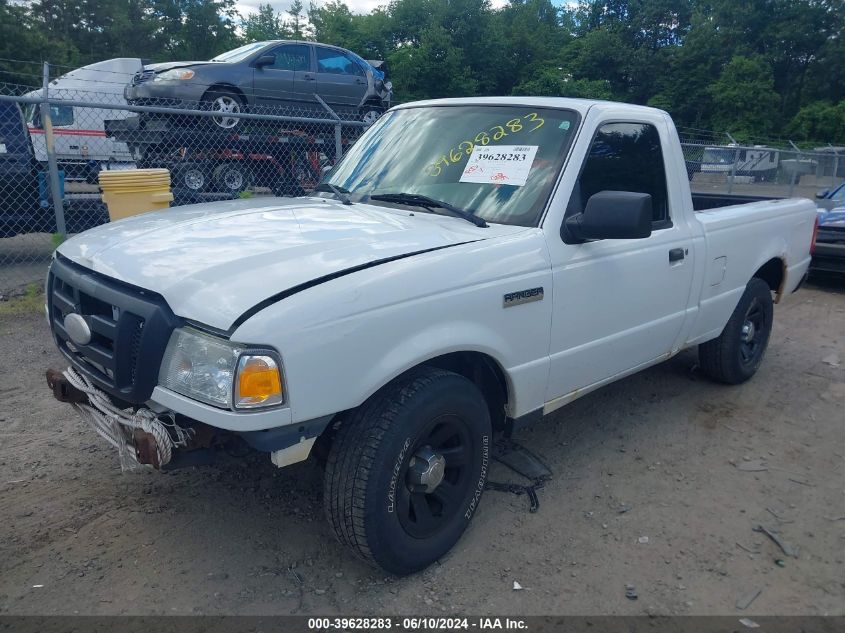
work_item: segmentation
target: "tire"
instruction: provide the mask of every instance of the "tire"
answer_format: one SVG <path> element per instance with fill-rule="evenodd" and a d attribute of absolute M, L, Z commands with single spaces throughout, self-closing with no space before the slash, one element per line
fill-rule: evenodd
<path fill-rule="evenodd" d="M 238 129 L 242 126 L 242 119 L 234 117 L 228 117 L 224 115 L 227 113 L 241 113 L 245 111 L 245 105 L 241 96 L 231 91 L 219 90 L 211 90 L 204 95 L 202 99 L 202 105 L 204 109 L 221 112 L 223 116 L 217 117 L 218 116 L 207 117 L 212 127 L 222 130 L 231 131 Z"/>
<path fill-rule="evenodd" d="M 337 431 L 327 460 L 324 483 L 324 504 L 327 517 L 338 539 L 362 559 L 395 575 L 405 575 L 424 569 L 451 549 L 472 519 L 484 489 L 489 464 L 492 429 L 488 407 L 481 393 L 473 383 L 458 374 L 433 368 L 419 368 L 395 380 L 349 414 Z"/>
<path fill-rule="evenodd" d="M 237 195 L 249 188 L 251 184 L 250 172 L 238 163 L 224 163 L 214 168 L 212 175 L 212 180 L 217 191 L 233 195 Z"/>
<path fill-rule="evenodd" d="M 755 374 L 763 359 L 770 336 L 773 320 L 773 303 L 770 289 L 767 283 L 757 278 L 752 278 L 720 336 L 699 346 L 699 360 L 702 371 L 713 379 L 726 384 L 739 384 L 748 380 Z"/>
<path fill-rule="evenodd" d="M 361 120 L 368 128 L 380 118 L 384 111 L 383 107 L 371 105 L 367 105 L 360 109 L 360 113 Z"/>
<path fill-rule="evenodd" d="M 179 188 L 187 192 L 194 193 L 202 193 L 208 189 L 209 181 L 209 177 L 207 171 L 201 164 L 193 163 L 182 163 L 174 166 L 172 170 L 172 184 L 174 188 Z"/>

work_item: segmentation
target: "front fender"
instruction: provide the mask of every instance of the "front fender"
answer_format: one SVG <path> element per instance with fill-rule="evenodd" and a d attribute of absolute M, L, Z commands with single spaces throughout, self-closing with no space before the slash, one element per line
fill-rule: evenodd
<path fill-rule="evenodd" d="M 543 405 L 548 376 L 548 351 L 551 322 L 551 274 L 544 240 L 538 229 L 505 238 L 463 245 L 387 263 L 320 284 L 269 306 L 242 324 L 232 336 L 233 340 L 271 345 L 282 353 L 293 423 L 355 408 L 392 379 L 411 368 L 443 354 L 460 351 L 482 352 L 497 361 L 509 382 L 509 415 L 518 416 Z M 507 308 L 503 304 L 504 293 L 544 286 L 545 299 Z"/>

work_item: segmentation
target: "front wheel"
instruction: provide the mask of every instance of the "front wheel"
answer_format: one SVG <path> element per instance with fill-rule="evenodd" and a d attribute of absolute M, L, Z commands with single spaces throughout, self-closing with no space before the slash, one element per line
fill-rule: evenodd
<path fill-rule="evenodd" d="M 773 320 L 773 303 L 770 289 L 766 281 L 752 277 L 729 320 L 719 337 L 699 345 L 699 359 L 702 370 L 713 379 L 728 384 L 739 384 L 749 379 L 755 374 L 761 363 L 769 341 Z"/>
<path fill-rule="evenodd" d="M 403 575 L 424 569 L 451 549 L 472 519 L 483 491 L 489 465 L 492 428 L 487 404 L 476 385 L 458 374 L 433 368 L 420 368 L 398 378 L 369 399 L 342 422 L 334 438 L 326 466 L 324 486 L 324 503 L 327 516 L 338 539 L 366 561 L 394 574 Z"/>
<path fill-rule="evenodd" d="M 241 118 L 236 116 L 244 111 L 244 105 L 240 97 L 235 93 L 224 91 L 210 91 L 203 96 L 202 102 L 203 108 L 220 114 L 216 116 L 209 117 L 214 127 L 223 130 L 234 130 L 240 126 L 242 122 Z"/>
<path fill-rule="evenodd" d="M 202 193 L 208 188 L 209 180 L 206 170 L 203 165 L 194 163 L 176 164 L 171 171 L 171 182 L 174 187 L 183 189 L 191 193 Z"/>

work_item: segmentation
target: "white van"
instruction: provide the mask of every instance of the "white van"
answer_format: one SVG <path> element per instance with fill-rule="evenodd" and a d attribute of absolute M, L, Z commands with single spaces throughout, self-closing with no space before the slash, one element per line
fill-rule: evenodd
<path fill-rule="evenodd" d="M 132 114 L 128 111 L 91 107 L 51 105 L 51 116 L 55 139 L 55 148 L 59 167 L 65 171 L 67 180 L 77 180 L 82 179 L 95 182 L 100 169 L 113 169 L 130 168 L 135 166 L 132 156 L 125 143 L 115 141 L 106 137 L 103 123 L 107 119 L 122 119 Z M 134 74 L 142 69 L 144 63 L 138 58 L 116 58 L 88 65 L 72 71 L 50 82 L 49 97 L 56 100 L 89 102 L 107 105 L 127 105 L 122 92 Z M 46 147 L 39 106 L 32 105 L 27 108 L 27 124 L 32 141 L 36 159 L 41 163 L 47 163 Z M 27 97 L 41 98 L 43 90 L 39 89 L 26 94 Z"/>

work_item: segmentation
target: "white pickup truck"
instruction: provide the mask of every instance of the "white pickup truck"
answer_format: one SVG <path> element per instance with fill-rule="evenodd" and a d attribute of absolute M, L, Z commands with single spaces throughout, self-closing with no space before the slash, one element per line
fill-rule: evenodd
<path fill-rule="evenodd" d="M 808 267 L 816 212 L 812 201 L 793 199 L 709 208 L 732 199 L 692 198 L 676 129 L 666 112 L 639 106 L 571 99 L 507 97 L 426 101 L 394 107 L 360 138 L 310 197 L 217 202 L 147 214 L 86 231 L 58 247 L 47 281 L 47 315 L 55 340 L 71 367 L 47 375 L 57 397 L 70 403 L 118 449 L 123 464 L 132 460 L 164 469 L 195 463 L 244 443 L 267 454 L 279 468 L 315 455 L 325 463 L 324 506 L 337 538 L 364 559 L 398 575 L 422 569 L 450 550 L 471 520 L 485 486 L 494 432 L 537 419 L 604 385 L 698 345 L 702 371 L 725 384 L 749 380 L 761 363 L 772 330 L 773 304 L 799 287 Z"/>

